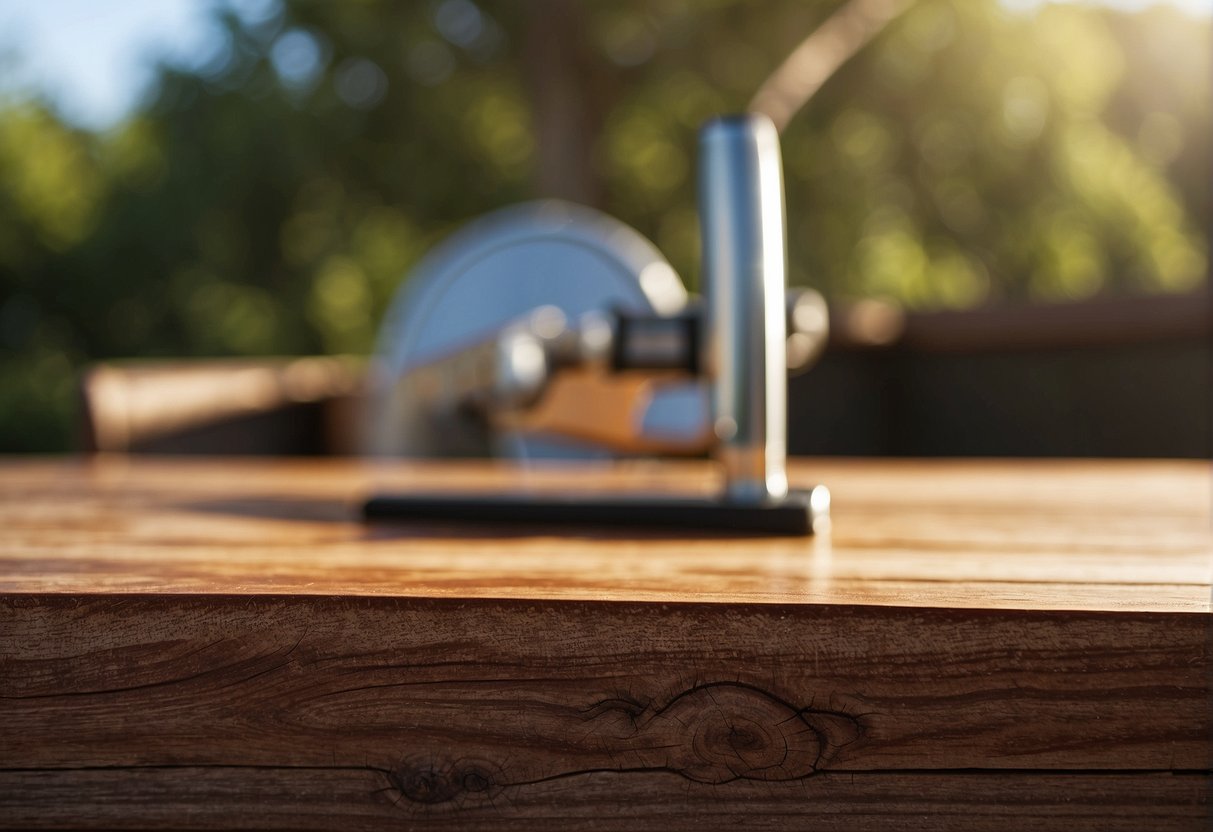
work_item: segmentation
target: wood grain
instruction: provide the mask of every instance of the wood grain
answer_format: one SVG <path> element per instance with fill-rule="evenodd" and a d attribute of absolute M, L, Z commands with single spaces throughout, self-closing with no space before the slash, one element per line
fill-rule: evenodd
<path fill-rule="evenodd" d="M 826 483 L 834 493 L 833 530 L 812 539 L 765 539 L 644 533 L 629 529 L 461 528 L 435 525 L 365 526 L 356 519 L 358 499 L 376 489 L 441 491 L 504 488 L 543 490 L 708 492 L 718 485 L 714 468 L 692 462 L 590 468 L 559 466 L 526 470 L 478 464 L 402 465 L 323 461 L 138 461 L 122 457 L 85 462 L 8 464 L 0 468 L 0 592 L 79 592 L 297 593 L 429 597 L 867 604 L 984 609 L 1062 609 L 1209 612 L 1213 571 L 1209 514 L 1213 493 L 1207 462 L 958 462 L 818 461 L 792 465 L 794 484 Z"/>
<path fill-rule="evenodd" d="M 1113 774 L 1180 773 L 1207 780 L 1210 729 L 1206 622 L 1193 615 L 993 612 L 978 616 L 955 611 L 884 607 L 599 603 L 97 595 L 6 598 L 0 725 L 5 726 L 4 778 L 16 784 L 41 771 L 52 783 L 72 773 L 128 769 L 128 790 L 139 793 L 143 766 L 157 769 L 158 789 L 199 769 L 246 769 L 245 800 L 259 794 L 261 768 L 375 772 L 381 784 L 344 808 L 354 814 L 381 809 L 386 794 L 400 819 L 459 820 L 520 805 L 548 804 L 544 811 L 512 815 L 520 819 L 581 810 L 580 783 L 612 775 L 616 799 L 640 814 L 676 799 L 696 801 L 705 812 L 740 812 L 768 794 L 775 813 L 794 812 L 798 788 L 822 774 L 896 773 L 955 788 L 933 776 L 978 777 L 990 813 L 1004 818 L 1019 802 L 1057 799 L 1022 790 L 1049 769 L 1083 776 L 1088 798 Z M 1205 806 L 1189 787 L 1155 777 L 1120 799 L 1179 817 Z M 30 797 L 14 788 L 0 806 L 13 811 Z"/>
<path fill-rule="evenodd" d="M 1207 779 L 1198 776 L 1163 774 L 1146 775 L 1010 774 L 993 791 L 974 775 L 917 773 L 891 775 L 823 774 L 811 780 L 789 784 L 735 784 L 727 787 L 687 785 L 673 775 L 653 775 L 669 788 L 647 791 L 631 788 L 628 777 L 601 771 L 539 789 L 505 789 L 431 820 L 401 804 L 386 773 L 369 768 L 182 768 L 0 773 L 1 802 L 12 825 L 25 829 L 194 829 L 370 830 L 441 827 L 475 830 L 668 830 L 686 827 L 696 817 L 700 828 L 740 827 L 759 830 L 810 829 L 835 832 L 863 829 L 977 831 L 1023 829 L 1056 832 L 1091 829 L 1103 832 L 1181 832 L 1208 829 Z M 96 811 L 83 819 L 76 809 L 84 795 Z"/>
<path fill-rule="evenodd" d="M 759 829 L 1206 829 L 1210 780 L 1209 480 L 1205 466 L 1176 463 L 819 462 L 794 466 L 794 480 L 827 482 L 837 496 L 832 532 L 812 540 L 658 536 L 625 529 L 582 531 L 366 527 L 352 520 L 352 497 L 375 487 L 565 489 L 591 479 L 595 489 L 711 489 L 712 473 L 699 463 L 578 470 L 292 462 L 10 462 L 0 476 L 0 828 L 534 828 L 671 829 L 743 823 Z"/>

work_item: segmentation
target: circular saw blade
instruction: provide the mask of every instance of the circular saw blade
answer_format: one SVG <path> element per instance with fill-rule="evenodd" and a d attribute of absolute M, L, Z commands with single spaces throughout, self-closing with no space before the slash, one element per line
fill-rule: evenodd
<path fill-rule="evenodd" d="M 535 439 L 512 437 L 506 442 L 497 441 L 482 420 L 450 414 L 435 418 L 409 383 L 411 371 L 462 347 L 492 336 L 503 327 L 541 306 L 556 306 L 572 321 L 587 311 L 617 309 L 640 313 L 674 314 L 686 304 L 686 290 L 675 272 L 656 248 L 635 230 L 593 209 L 555 201 L 541 201 L 505 208 L 469 224 L 430 253 L 409 275 L 390 306 L 381 329 L 371 375 L 369 451 L 385 455 L 430 456 L 542 455 Z"/>

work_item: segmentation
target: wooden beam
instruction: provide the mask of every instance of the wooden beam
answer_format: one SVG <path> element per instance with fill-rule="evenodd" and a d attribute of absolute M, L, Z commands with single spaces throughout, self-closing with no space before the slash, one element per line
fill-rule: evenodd
<path fill-rule="evenodd" d="M 811 829 L 829 832 L 876 829 L 988 832 L 992 830 L 1031 829 L 1043 832 L 1143 832 L 1183 832 L 1207 829 L 1209 781 L 1204 775 L 1154 774 L 1009 773 L 994 780 L 964 773 L 823 774 L 803 782 L 776 784 L 742 781 L 724 786 L 687 783 L 674 774 L 596 772 L 539 786 L 504 788 L 451 805 L 413 805 L 402 798 L 386 772 L 363 766 L 326 768 L 144 768 L 78 771 L 0 772 L 0 805 L 5 825 L 27 829 L 188 829 L 395 830 L 424 824 L 425 828 L 473 830 L 669 830 L 734 826 L 760 830 Z"/>
<path fill-rule="evenodd" d="M 798 461 L 791 469 L 793 483 L 826 482 L 836 494 L 833 527 L 814 539 L 663 535 L 624 529 L 574 530 L 362 525 L 353 514 L 357 497 L 372 488 L 588 490 L 711 490 L 717 481 L 709 466 L 694 462 L 528 470 L 485 464 L 407 465 L 325 461 L 138 461 L 102 457 L 86 462 L 9 462 L 0 467 L 0 825 L 7 828 L 503 828 L 682 828 L 737 824 L 773 829 L 1205 829 L 1210 781 L 1210 484 L 1207 465 L 1172 462 Z"/>
<path fill-rule="evenodd" d="M 981 800 L 1003 816 L 1026 797 L 1015 784 L 1046 769 L 1073 773 L 1089 801 L 1114 772 L 1208 774 L 1209 723 L 1208 621 L 1194 615 L 1124 615 L 762 605 L 573 603 L 329 597 L 9 596 L 0 608 L 6 634 L 0 717 L 6 736 L 0 783 L 61 782 L 80 772 L 87 789 L 56 799 L 82 816 L 93 816 L 97 790 L 112 789 L 121 770 L 132 797 L 142 788 L 143 768 L 155 769 L 153 793 L 206 773 L 213 800 L 231 791 L 246 799 L 261 793 L 260 771 L 317 784 L 323 770 L 337 776 L 328 808 L 353 814 L 392 806 L 398 819 L 490 816 L 506 807 L 536 820 L 589 810 L 610 782 L 616 798 L 637 813 L 689 798 L 720 812 L 742 812 L 756 800 L 784 813 L 816 790 L 814 778 L 865 773 L 860 795 L 918 781 L 954 793 L 961 777 L 994 789 Z M 1191 780 L 1141 776 L 1135 805 L 1180 815 L 1196 806 Z M 307 791 L 278 797 L 282 812 L 307 808 Z M 350 778 L 379 783 L 353 800 Z M 32 799 L 24 789 L 7 792 L 10 810 Z M 979 771 L 1015 774 L 1008 782 L 973 779 Z"/>

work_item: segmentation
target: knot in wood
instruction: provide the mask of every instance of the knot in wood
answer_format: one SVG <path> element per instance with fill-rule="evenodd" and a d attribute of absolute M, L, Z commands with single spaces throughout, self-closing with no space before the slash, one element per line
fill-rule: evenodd
<path fill-rule="evenodd" d="M 399 777 L 398 786 L 402 795 L 413 802 L 425 804 L 441 803 L 451 800 L 461 789 L 461 785 L 452 780 L 446 772 L 437 771 L 432 770 L 412 770 L 404 773 Z"/>
<path fill-rule="evenodd" d="M 645 736 L 649 740 L 658 739 L 667 752 L 667 765 L 692 780 L 708 783 L 722 783 L 738 779 L 777 781 L 800 778 L 813 773 L 822 753 L 823 739 L 795 708 L 756 688 L 727 683 L 699 686 L 679 696 L 655 716 L 646 734 L 656 731 L 659 736 Z"/>
<path fill-rule="evenodd" d="M 465 796 L 484 795 L 494 788 L 496 782 L 487 768 L 471 761 L 449 762 L 440 762 L 429 760 L 403 763 L 388 776 L 392 786 L 406 799 L 416 804 L 431 805 L 445 803 Z"/>

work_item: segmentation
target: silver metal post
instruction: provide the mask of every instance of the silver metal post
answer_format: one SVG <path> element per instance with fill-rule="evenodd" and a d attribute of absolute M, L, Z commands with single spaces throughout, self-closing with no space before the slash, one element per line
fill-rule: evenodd
<path fill-rule="evenodd" d="M 786 420 L 787 374 L 785 303 L 786 269 L 785 225 L 779 139 L 773 123 L 764 116 L 748 115 L 712 120 L 700 132 L 699 204 L 703 249 L 703 293 L 707 301 L 704 353 L 713 391 L 713 421 L 718 457 L 725 467 L 727 498 L 743 502 L 759 502 L 786 497 L 788 490 L 786 471 Z"/>

